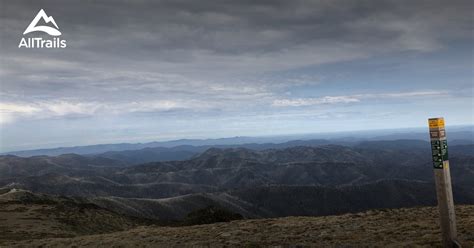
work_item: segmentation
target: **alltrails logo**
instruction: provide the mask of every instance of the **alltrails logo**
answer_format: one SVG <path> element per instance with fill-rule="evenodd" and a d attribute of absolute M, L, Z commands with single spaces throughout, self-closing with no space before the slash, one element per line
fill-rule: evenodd
<path fill-rule="evenodd" d="M 38 31 L 46 33 L 51 36 L 60 36 L 61 33 L 57 24 L 52 16 L 48 17 L 44 10 L 41 9 L 26 29 L 23 34 L 24 35 L 29 33 Z M 51 39 L 44 39 L 40 37 L 28 38 L 23 37 L 20 41 L 18 46 L 19 48 L 23 47 L 28 48 L 66 48 L 66 40 L 63 40 L 59 37 L 55 37 Z M 46 24 L 51 24 L 55 26 L 38 25 L 38 23 L 41 19 Z"/>

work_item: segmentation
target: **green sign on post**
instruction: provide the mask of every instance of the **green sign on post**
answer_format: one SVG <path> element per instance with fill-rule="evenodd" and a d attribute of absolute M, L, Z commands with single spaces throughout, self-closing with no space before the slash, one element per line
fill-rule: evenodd
<path fill-rule="evenodd" d="M 431 143 L 432 156 L 436 188 L 439 212 L 440 214 L 440 221 L 443 238 L 444 247 L 460 247 L 457 238 L 456 221 L 455 216 L 450 173 L 448 154 L 448 148 L 447 144 L 444 120 L 443 118 L 432 118 L 428 120 Z"/>
<path fill-rule="evenodd" d="M 443 169 L 443 162 L 448 160 L 447 140 L 432 140 L 431 143 L 432 156 L 434 168 L 441 169 Z"/>

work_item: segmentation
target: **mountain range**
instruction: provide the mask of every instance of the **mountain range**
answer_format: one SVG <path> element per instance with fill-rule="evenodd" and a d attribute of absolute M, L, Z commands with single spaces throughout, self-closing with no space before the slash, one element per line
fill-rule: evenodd
<path fill-rule="evenodd" d="M 189 151 L 195 154 L 203 151 L 211 147 L 220 147 L 224 148 L 237 147 L 242 147 L 252 149 L 262 146 L 267 148 L 282 148 L 286 142 L 287 148 L 293 145 L 290 143 L 301 143 L 298 145 L 315 144 L 325 144 L 356 145 L 360 142 L 365 141 L 391 141 L 403 139 L 413 139 L 429 141 L 429 137 L 425 129 L 419 128 L 404 128 L 406 129 L 384 130 L 374 130 L 331 133 L 307 134 L 254 137 L 237 137 L 210 139 L 185 139 L 166 141 L 157 141 L 145 143 L 130 143 L 104 144 L 80 146 L 27 150 L 23 150 L 4 152 L 3 155 L 13 155 L 26 157 L 43 155 L 54 156 L 71 153 L 82 155 L 86 155 L 137 150 L 143 150 L 140 155 L 146 158 L 137 157 L 136 163 L 150 162 L 154 160 L 144 161 L 149 154 L 158 153 L 167 153 L 161 160 L 180 160 L 190 158 Z M 455 145 L 468 144 L 474 144 L 474 126 L 455 126 L 448 129 L 448 138 L 451 144 Z M 121 156 L 116 153 L 111 153 L 112 156 Z M 147 148 L 158 148 L 155 150 L 147 150 Z"/>
<path fill-rule="evenodd" d="M 278 144 L 255 144 L 252 149 L 240 147 L 224 148 L 210 148 L 186 160 L 150 162 L 141 164 L 135 164 L 133 151 L 113 152 L 119 158 L 111 156 L 111 152 L 88 156 L 73 154 L 50 156 L 19 157 L 11 155 L 0 156 L 0 187 L 26 190 L 43 194 L 78 197 L 84 201 L 127 216 L 160 220 L 181 220 L 190 212 L 211 206 L 218 206 L 249 218 L 274 217 L 293 215 L 323 215 L 359 211 L 376 208 L 393 208 L 436 204 L 429 142 L 420 140 L 398 140 L 394 141 L 365 141 L 351 146 L 319 144 L 321 141 L 295 141 Z M 474 166 L 473 145 L 452 145 L 450 149 L 451 171 L 456 202 L 474 205 Z"/>

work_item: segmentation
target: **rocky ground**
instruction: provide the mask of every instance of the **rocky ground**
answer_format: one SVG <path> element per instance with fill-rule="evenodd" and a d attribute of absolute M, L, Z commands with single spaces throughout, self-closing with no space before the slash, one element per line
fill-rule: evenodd
<path fill-rule="evenodd" d="M 441 246 L 441 239 L 438 221 L 437 208 L 432 207 L 383 210 L 373 210 L 361 213 L 319 217 L 293 217 L 266 219 L 241 220 L 224 223 L 179 227 L 145 226 L 134 227 L 129 230 L 96 235 L 85 235 L 69 238 L 54 238 L 35 239 L 26 235 L 27 229 L 23 240 L 12 240 L 3 243 L 3 247 L 359 247 L 363 246 L 376 247 L 436 247 Z M 474 205 L 456 206 L 457 221 L 459 237 L 463 247 L 474 247 Z"/>

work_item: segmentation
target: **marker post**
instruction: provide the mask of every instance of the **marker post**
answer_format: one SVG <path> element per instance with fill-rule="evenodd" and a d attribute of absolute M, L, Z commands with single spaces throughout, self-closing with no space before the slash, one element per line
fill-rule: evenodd
<path fill-rule="evenodd" d="M 450 173 L 448 155 L 448 151 L 445 128 L 444 119 L 442 118 L 432 118 L 428 119 L 430 136 L 435 179 L 438 207 L 440 215 L 440 222 L 444 247 L 459 247 L 459 244 L 457 240 L 457 235 L 455 215 L 454 206 Z"/>

